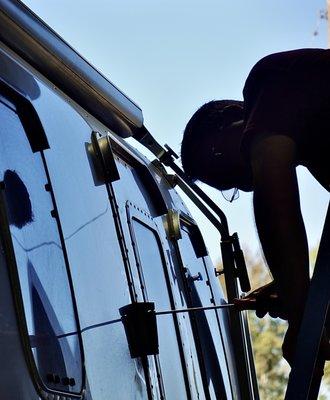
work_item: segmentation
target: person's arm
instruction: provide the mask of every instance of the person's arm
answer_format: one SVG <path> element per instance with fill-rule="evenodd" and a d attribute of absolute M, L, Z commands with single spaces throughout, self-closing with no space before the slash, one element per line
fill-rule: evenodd
<path fill-rule="evenodd" d="M 272 135 L 256 139 L 251 143 L 251 162 L 254 182 L 254 209 L 257 228 L 265 257 L 279 290 L 279 294 L 286 306 L 289 313 L 289 321 L 299 323 L 303 309 L 309 282 L 309 270 L 308 247 L 305 229 L 301 213 L 295 161 L 296 157 L 296 146 L 294 141 L 289 137 L 282 135 Z"/>

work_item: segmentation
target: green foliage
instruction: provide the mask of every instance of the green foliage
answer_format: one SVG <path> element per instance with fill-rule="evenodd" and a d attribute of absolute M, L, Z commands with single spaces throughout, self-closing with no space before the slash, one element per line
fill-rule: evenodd
<path fill-rule="evenodd" d="M 330 387 L 330 362 L 328 362 L 330 361 L 326 362 L 324 373 L 323 382 L 325 385 Z"/>
<path fill-rule="evenodd" d="M 270 318 L 268 315 L 261 319 L 257 318 L 254 312 L 249 312 L 249 322 L 256 370 L 261 400 L 282 400 L 284 396 L 289 374 L 289 366 L 282 357 L 282 352 L 281 348 L 285 332 L 288 324 L 284 320 Z M 246 259 L 249 271 L 252 287 L 255 288 L 259 287 L 271 280 L 271 278 L 262 260 L 248 255 Z"/>
<path fill-rule="evenodd" d="M 278 319 L 273 319 L 267 316 L 262 319 L 257 318 L 254 312 L 249 312 L 249 322 L 251 333 L 255 363 L 261 400 L 278 400 L 283 399 L 288 378 L 289 369 L 288 365 L 282 357 L 281 347 L 284 334 L 286 330 L 286 323 Z"/>

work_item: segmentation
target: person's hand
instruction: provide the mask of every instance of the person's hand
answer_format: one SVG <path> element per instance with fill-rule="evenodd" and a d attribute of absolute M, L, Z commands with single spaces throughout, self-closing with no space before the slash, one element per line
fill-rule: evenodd
<path fill-rule="evenodd" d="M 268 313 L 271 317 L 276 318 L 281 318 L 287 321 L 287 314 L 284 307 L 279 298 L 277 291 L 276 285 L 274 281 L 257 289 L 253 291 L 243 298 L 238 299 L 234 299 L 234 303 L 237 309 L 242 310 L 255 310 L 257 317 L 262 318 Z"/>

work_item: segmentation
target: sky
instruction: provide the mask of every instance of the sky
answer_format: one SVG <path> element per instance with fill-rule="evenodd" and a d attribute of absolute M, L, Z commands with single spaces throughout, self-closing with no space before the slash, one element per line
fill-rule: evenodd
<path fill-rule="evenodd" d="M 223 98 L 242 99 L 242 89 L 249 71 L 258 60 L 267 54 L 298 48 L 314 47 L 327 48 L 327 21 L 319 19 L 319 11 L 326 9 L 326 0 L 165 0 L 78 0 L 24 0 L 26 4 L 90 62 L 138 104 L 143 110 L 145 125 L 161 144 L 168 144 L 179 154 L 183 130 L 193 112 L 206 101 Z M 302 209 L 311 249 L 318 244 L 329 199 L 328 193 L 300 166 L 298 172 Z M 242 193 L 239 199 L 231 204 L 227 203 L 218 191 L 202 186 L 226 213 L 231 232 L 237 231 L 244 248 L 257 255 L 260 250 L 254 223 L 251 194 Z M 188 204 L 204 235 L 210 254 L 215 262 L 219 259 L 219 235 L 187 200 Z M 318 36 L 312 35 L 317 28 Z"/>

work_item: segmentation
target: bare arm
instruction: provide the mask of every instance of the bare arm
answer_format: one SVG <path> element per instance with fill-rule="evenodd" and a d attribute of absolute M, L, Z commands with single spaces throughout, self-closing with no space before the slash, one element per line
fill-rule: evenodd
<path fill-rule="evenodd" d="M 256 138 L 251 147 L 251 160 L 254 182 L 254 209 L 257 228 L 265 257 L 279 290 L 279 294 L 288 308 L 289 320 L 300 319 L 303 309 L 309 282 L 308 264 L 308 248 L 306 234 L 300 208 L 299 193 L 295 166 L 296 154 L 296 145 L 292 139 L 283 135 L 275 135 L 260 139 Z"/>

